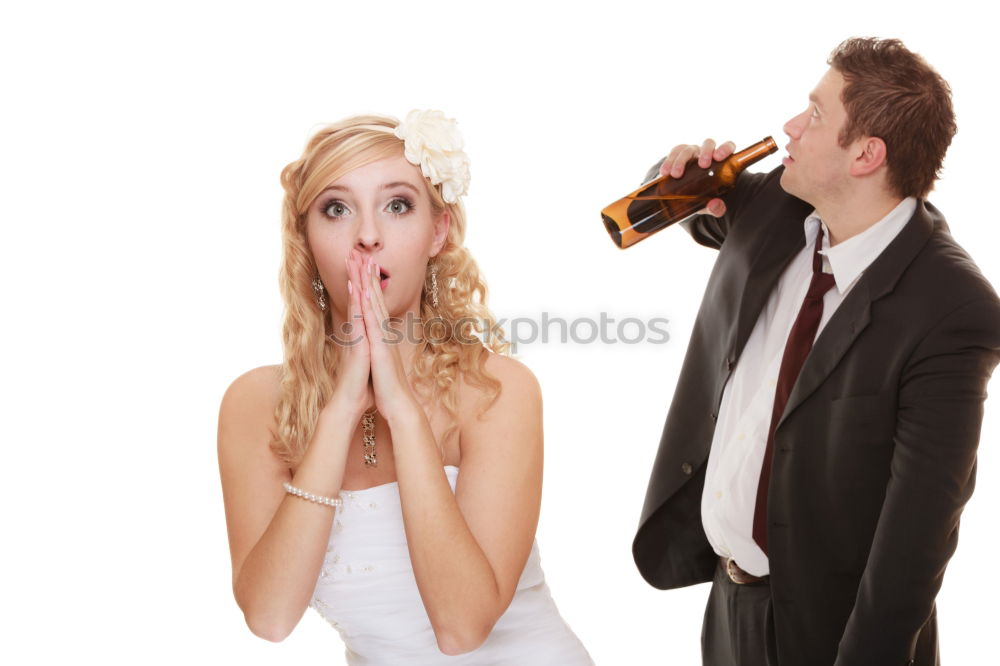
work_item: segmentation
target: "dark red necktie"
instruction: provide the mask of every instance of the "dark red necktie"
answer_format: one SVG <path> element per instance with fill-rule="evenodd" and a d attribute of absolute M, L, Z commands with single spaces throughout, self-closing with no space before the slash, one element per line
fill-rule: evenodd
<path fill-rule="evenodd" d="M 822 257 L 821 252 L 823 233 L 820 227 L 813 257 L 813 275 L 805 298 L 787 340 L 780 367 L 772 414 L 758 486 L 752 532 L 753 539 L 767 555 L 768 551 L 767 514 L 768 492 L 773 453 L 775 429 L 783 413 L 792 389 L 813 344 L 823 312 L 823 297 L 835 283 L 834 275 L 822 272 Z"/>

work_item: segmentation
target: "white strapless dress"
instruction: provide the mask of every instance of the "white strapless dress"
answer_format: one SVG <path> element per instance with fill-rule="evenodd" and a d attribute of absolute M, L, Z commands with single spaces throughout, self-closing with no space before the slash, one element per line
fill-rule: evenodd
<path fill-rule="evenodd" d="M 458 656 L 445 656 L 439 650 L 414 578 L 408 551 L 397 483 L 393 482 L 362 490 L 342 491 L 343 506 L 336 511 L 326 556 L 310 605 L 337 629 L 345 643 L 347 663 L 351 665 L 481 665 L 496 664 L 577 666 L 594 664 L 588 653 L 559 614 L 544 579 L 536 542 L 532 548 L 512 601 L 481 648 Z M 444 469 L 454 492 L 459 468 L 447 465 Z"/>

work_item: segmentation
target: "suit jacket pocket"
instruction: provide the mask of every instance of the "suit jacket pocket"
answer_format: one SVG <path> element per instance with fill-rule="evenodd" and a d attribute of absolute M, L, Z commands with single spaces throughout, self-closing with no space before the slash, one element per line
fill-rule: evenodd
<path fill-rule="evenodd" d="M 877 421 L 891 421 L 895 424 L 897 406 L 894 394 L 888 390 L 881 393 L 870 395 L 847 396 L 834 399 L 831 403 L 831 419 L 869 423 Z"/>
<path fill-rule="evenodd" d="M 853 443 L 868 445 L 883 444 L 891 448 L 892 438 L 895 432 L 897 413 L 896 397 L 893 392 L 887 391 L 872 395 L 846 396 L 831 401 L 830 426 L 831 436 L 844 445 L 849 446 Z"/>

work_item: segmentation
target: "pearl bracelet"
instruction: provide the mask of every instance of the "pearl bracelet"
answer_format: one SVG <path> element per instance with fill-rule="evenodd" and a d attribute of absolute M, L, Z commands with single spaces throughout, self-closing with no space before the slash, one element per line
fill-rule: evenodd
<path fill-rule="evenodd" d="M 342 506 L 342 499 L 322 496 L 313 494 L 296 487 L 287 482 L 283 482 L 283 488 L 287 493 L 315 503 L 333 507 L 338 507 Z"/>

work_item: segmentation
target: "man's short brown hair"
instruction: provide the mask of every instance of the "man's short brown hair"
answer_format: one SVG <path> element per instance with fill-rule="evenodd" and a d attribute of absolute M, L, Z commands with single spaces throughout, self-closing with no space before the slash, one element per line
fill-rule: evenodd
<path fill-rule="evenodd" d="M 956 130 L 956 126 L 949 84 L 920 57 L 909 50 L 897 39 L 851 38 L 841 43 L 831 54 L 827 63 L 846 78 L 841 100 L 847 112 L 847 119 L 838 139 L 842 147 L 863 136 L 881 137 L 887 147 L 888 184 L 898 196 L 925 197 L 939 176 L 946 151 Z"/>

